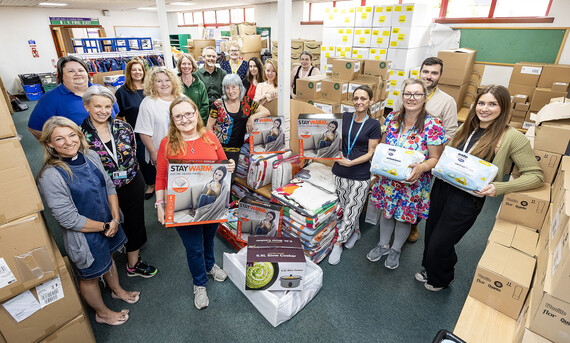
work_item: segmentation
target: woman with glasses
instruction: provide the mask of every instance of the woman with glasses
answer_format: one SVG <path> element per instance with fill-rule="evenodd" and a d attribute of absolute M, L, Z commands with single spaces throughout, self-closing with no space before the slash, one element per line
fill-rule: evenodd
<path fill-rule="evenodd" d="M 399 265 L 399 261 L 402 247 L 408 237 L 411 227 L 418 217 L 427 218 L 429 207 L 429 197 L 432 175 L 430 171 L 437 163 L 443 149 L 443 144 L 447 141 L 441 121 L 428 114 L 425 109 L 427 88 L 423 80 L 415 79 L 406 79 L 403 84 L 402 96 L 403 108 L 398 112 L 392 112 L 386 117 L 382 129 L 383 134 L 381 143 L 418 151 L 424 154 L 426 158 L 422 163 L 409 165 L 412 169 L 410 176 L 403 182 L 396 181 L 382 177 L 378 178 L 372 190 L 371 200 L 381 212 L 380 225 L 380 239 L 378 244 L 368 253 L 367 258 L 373 262 L 378 261 L 383 255 L 388 255 L 384 266 L 389 269 L 396 269 Z M 394 238 L 391 246 L 390 242 L 393 234 Z"/>
<path fill-rule="evenodd" d="M 234 41 L 229 41 L 226 45 L 227 50 L 229 55 L 229 60 L 221 62 L 220 67 L 228 74 L 237 74 L 243 83 L 245 83 L 246 75 L 249 69 L 248 63 L 241 58 L 241 49 L 238 43 Z"/>
<path fill-rule="evenodd" d="M 144 84 L 144 93 L 146 96 L 140 104 L 138 116 L 134 131 L 138 133 L 146 149 L 145 160 L 153 166 L 156 166 L 158 148 L 162 139 L 167 135 L 169 122 L 169 107 L 171 102 L 176 98 L 182 94 L 182 88 L 180 80 L 173 71 L 165 67 L 155 67 L 150 70 Z M 146 182 L 153 182 L 151 187 L 154 189 L 154 179 L 156 176 L 156 170 L 154 167 L 152 174 L 153 180 Z M 147 189 L 147 194 L 144 199 L 150 199 L 154 192 L 149 193 Z"/>
<path fill-rule="evenodd" d="M 439 179 L 435 179 L 431 196 L 431 204 L 425 230 L 425 244 L 422 265 L 425 269 L 415 274 L 416 281 L 423 282 L 426 289 L 432 291 L 439 291 L 447 287 L 454 279 L 454 267 L 457 262 L 455 246 L 473 225 L 483 206 L 486 196 L 492 197 L 512 192 L 518 192 L 540 187 L 543 183 L 543 173 L 535 158 L 529 140 L 522 134 L 508 124 L 511 105 L 511 97 L 508 90 L 504 86 L 493 85 L 487 87 L 477 95 L 474 106 L 470 110 L 465 121 L 449 144 L 450 146 L 476 156 L 497 166 L 499 170 L 494 181 L 484 188 L 474 196 Z M 503 175 L 509 172 L 514 161 L 522 175 L 518 178 L 502 183 Z"/>
<path fill-rule="evenodd" d="M 320 75 L 320 70 L 312 65 L 312 54 L 307 51 L 303 51 L 300 56 L 300 66 L 294 67 L 291 72 L 291 80 L 290 84 L 291 90 L 291 98 L 294 99 L 296 98 L 296 83 L 297 79 L 316 75 Z"/>
<path fill-rule="evenodd" d="M 343 248 L 351 249 L 360 238 L 359 218 L 367 198 L 370 187 L 370 160 L 381 137 L 381 125 L 377 120 L 370 117 L 370 107 L 373 100 L 373 90 L 368 86 L 364 85 L 356 88 L 353 93 L 354 113 L 344 112 L 342 120 L 342 158 L 336 161 L 332 168 L 339 204 L 339 208 L 343 209 L 342 219 L 337 226 L 337 239 L 329 256 L 328 262 L 333 265 L 339 264 Z"/>
<path fill-rule="evenodd" d="M 208 161 L 225 160 L 226 156 L 221 145 L 215 135 L 205 128 L 196 104 L 183 94 L 172 102 L 169 109 L 170 119 L 168 134 L 161 142 L 158 154 L 156 195 L 157 199 L 155 205 L 159 222 L 165 224 L 166 191 L 168 178 L 168 159 L 190 160 L 199 161 L 204 160 Z M 214 237 L 217 230 L 218 223 L 175 227 L 185 247 L 188 265 L 193 279 L 194 303 L 198 309 L 203 309 L 210 305 L 206 290 L 208 275 L 212 276 L 215 281 L 222 282 L 227 278 L 227 274 L 215 263 L 214 252 Z M 235 161 L 231 159 L 226 171 L 232 173 L 235 169 Z"/>
<path fill-rule="evenodd" d="M 190 54 L 182 53 L 178 59 L 177 64 L 177 68 L 179 72 L 179 76 L 182 82 L 183 92 L 188 97 L 199 107 L 200 115 L 205 123 L 206 122 L 209 114 L 209 104 L 207 91 L 204 83 L 193 73 L 199 69 L 194 59 Z"/>
<path fill-rule="evenodd" d="M 273 100 L 277 98 L 278 92 L 278 72 L 276 60 L 270 59 L 266 60 L 264 70 L 267 81 L 261 83 L 257 86 L 254 99 L 256 101 L 261 105 L 264 105 L 268 102 Z"/>

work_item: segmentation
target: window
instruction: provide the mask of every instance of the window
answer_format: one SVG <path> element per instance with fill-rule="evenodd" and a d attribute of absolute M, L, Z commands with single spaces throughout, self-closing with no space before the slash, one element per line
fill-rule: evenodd
<path fill-rule="evenodd" d="M 303 17 L 303 21 L 324 21 L 325 8 L 333 7 L 333 2 L 329 2 L 313 3 L 305 2 L 304 5 Z"/>
<path fill-rule="evenodd" d="M 204 24 L 216 24 L 216 15 L 215 11 L 204 11 Z"/>
<path fill-rule="evenodd" d="M 248 22 L 255 22 L 254 9 L 254 8 L 250 7 L 252 8 L 245 8 L 245 21 Z"/>
<path fill-rule="evenodd" d="M 229 24 L 238 24 L 246 21 L 255 23 L 254 8 L 230 8 L 232 9 L 212 10 L 189 12 L 178 12 L 178 18 L 179 26 L 192 26 L 217 27 L 226 26 Z"/>
<path fill-rule="evenodd" d="M 479 17 L 488 17 L 489 11 L 491 6 L 492 0 L 448 0 L 446 18 L 456 18 Z"/>
<path fill-rule="evenodd" d="M 244 10 L 242 9 L 232 9 L 230 10 L 231 14 L 231 22 L 234 23 L 239 23 L 244 22 Z"/>
<path fill-rule="evenodd" d="M 220 10 L 216 11 L 216 21 L 218 24 L 221 23 L 230 23 L 230 14 L 229 10 Z"/>
<path fill-rule="evenodd" d="M 193 13 L 191 12 L 189 13 L 183 13 L 183 22 L 188 25 L 192 25 L 194 24 Z"/>
<path fill-rule="evenodd" d="M 550 1 L 524 0 L 502 0 L 497 2 L 497 4 L 495 8 L 494 17 L 530 17 L 543 14 L 548 15 L 547 11 L 549 6 Z"/>

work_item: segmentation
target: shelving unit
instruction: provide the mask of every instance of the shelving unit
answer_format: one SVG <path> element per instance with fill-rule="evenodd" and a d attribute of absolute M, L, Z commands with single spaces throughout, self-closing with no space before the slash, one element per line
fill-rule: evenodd
<path fill-rule="evenodd" d="M 140 51 L 149 50 L 153 50 L 153 43 L 151 37 L 129 37 L 127 38 L 82 38 L 72 39 L 72 44 L 74 49 L 74 53 L 78 53 L 78 48 L 82 48 L 84 53 L 95 53 L 108 52 L 129 51 L 135 50 Z"/>

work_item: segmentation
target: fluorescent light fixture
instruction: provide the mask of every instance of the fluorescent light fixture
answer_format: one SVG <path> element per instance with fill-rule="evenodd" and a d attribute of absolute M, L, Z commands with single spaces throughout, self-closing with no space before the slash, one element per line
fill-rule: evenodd
<path fill-rule="evenodd" d="M 69 4 L 63 3 L 46 2 L 42 2 L 37 5 L 42 6 L 52 6 L 57 7 L 66 6 Z"/>
<path fill-rule="evenodd" d="M 136 9 L 140 10 L 157 10 L 157 8 L 149 7 L 141 7 Z"/>
<path fill-rule="evenodd" d="M 173 2 L 171 3 L 170 4 L 170 5 L 181 6 L 194 6 L 195 4 L 191 2 Z"/>

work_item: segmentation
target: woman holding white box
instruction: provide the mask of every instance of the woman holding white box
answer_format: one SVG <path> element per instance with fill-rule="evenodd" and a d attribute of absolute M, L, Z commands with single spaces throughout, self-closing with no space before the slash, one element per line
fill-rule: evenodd
<path fill-rule="evenodd" d="M 493 196 L 540 187 L 543 183 L 543 174 L 536 160 L 528 139 L 524 135 L 508 125 L 510 104 L 510 94 L 504 86 L 491 85 L 478 94 L 465 122 L 458 130 L 449 146 L 471 154 L 496 165 L 499 169 L 494 181 L 479 191 L 474 192 L 479 196 L 473 195 L 439 179 L 435 180 L 431 196 L 431 204 L 425 230 L 425 244 L 422 265 L 425 269 L 415 274 L 416 280 L 425 283 L 425 288 L 431 291 L 438 291 L 447 287 L 454 279 L 454 267 L 458 259 L 454 247 L 473 225 L 484 204 L 485 196 Z M 502 182 L 503 175 L 509 171 L 513 161 L 522 174 L 518 179 Z"/>
<path fill-rule="evenodd" d="M 398 112 L 393 112 L 388 115 L 382 128 L 383 134 L 382 143 L 420 152 L 426 156 L 425 162 L 409 165 L 412 169 L 410 176 L 402 182 L 392 180 L 386 177 L 380 176 L 373 188 L 371 199 L 377 209 L 381 209 L 380 228 L 380 242 L 368 253 L 367 258 L 373 262 L 380 260 L 381 256 L 388 255 L 384 265 L 391 270 L 399 267 L 399 259 L 402 247 L 408 237 L 412 224 L 416 222 L 418 218 L 427 218 L 429 207 L 429 195 L 432 177 L 430 171 L 437 163 L 443 149 L 443 144 L 447 141 L 441 121 L 427 113 L 425 107 L 427 92 L 427 88 L 423 80 L 415 79 L 408 79 L 403 82 L 402 95 L 403 109 Z M 394 239 L 391 247 L 389 243 L 393 233 Z"/>

